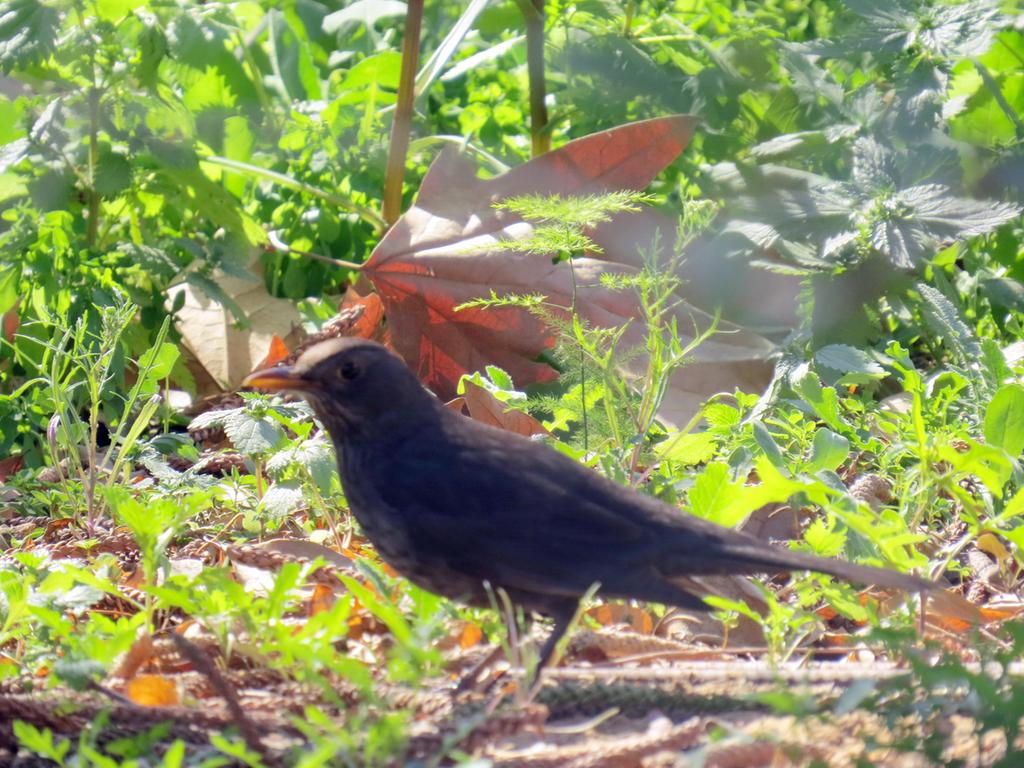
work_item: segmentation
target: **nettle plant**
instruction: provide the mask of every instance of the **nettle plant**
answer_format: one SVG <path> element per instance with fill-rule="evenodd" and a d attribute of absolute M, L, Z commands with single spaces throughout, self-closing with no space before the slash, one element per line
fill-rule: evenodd
<path fill-rule="evenodd" d="M 805 292 L 805 332 L 817 347 L 833 342 L 862 343 L 877 335 L 878 328 L 909 320 L 916 330 L 921 311 L 928 327 L 942 337 L 944 329 L 926 321 L 937 312 L 932 294 L 914 289 L 914 278 L 927 277 L 943 294 L 953 296 L 957 259 L 976 245 L 970 239 L 1019 224 L 1020 204 L 996 199 L 975 199 L 966 192 L 973 185 L 985 195 L 1020 196 L 1020 190 L 998 182 L 1000 166 L 1011 159 L 1024 130 L 1003 89 L 1024 50 L 1024 39 L 998 11 L 999 3 L 982 0 L 954 6 L 907 0 L 895 3 L 847 0 L 853 18 L 849 30 L 834 40 L 782 45 L 780 61 L 791 82 L 777 96 L 793 130 L 751 147 L 745 158 L 708 169 L 715 195 L 727 201 L 714 243 L 723 256 L 760 259 L 768 268 L 802 276 L 813 290 Z M 978 123 L 995 116 L 1010 124 L 1010 134 L 985 134 L 987 146 L 975 147 Z M 1001 282 L 999 298 L 1005 304 L 1006 284 Z"/>

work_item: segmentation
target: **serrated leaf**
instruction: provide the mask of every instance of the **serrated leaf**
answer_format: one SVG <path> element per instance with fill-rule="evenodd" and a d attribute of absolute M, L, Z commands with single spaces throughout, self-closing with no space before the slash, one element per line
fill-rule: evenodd
<path fill-rule="evenodd" d="M 487 365 L 485 369 L 488 377 L 500 390 L 513 391 L 514 387 L 513 381 L 507 372 L 495 365 Z"/>
<path fill-rule="evenodd" d="M 736 426 L 740 423 L 740 412 L 735 408 L 725 403 L 710 403 L 703 409 L 701 413 L 710 426 L 714 427 L 725 428 Z"/>
<path fill-rule="evenodd" d="M 915 287 L 924 300 L 924 315 L 933 331 L 942 338 L 946 346 L 956 357 L 961 365 L 967 366 L 971 365 L 982 356 L 981 346 L 977 338 L 962 320 L 958 309 L 948 298 L 935 288 L 924 283 L 918 283 Z"/>
<path fill-rule="evenodd" d="M 240 409 L 224 409 L 222 410 L 212 410 L 206 411 L 198 415 L 189 423 L 188 428 L 191 430 L 207 429 L 213 427 L 222 427 L 225 423 L 229 415 Z"/>
<path fill-rule="evenodd" d="M 918 48 L 935 57 L 953 59 L 978 55 L 987 50 L 1000 23 L 998 1 L 985 0 L 956 4 L 942 4 L 912 0 L 844 0 L 844 4 L 862 19 L 840 39 L 814 41 L 792 46 L 796 51 L 823 56 L 858 56 L 866 51 L 875 54 L 896 54 Z"/>
<path fill-rule="evenodd" d="M 30 148 L 30 144 L 27 138 L 20 138 L 5 144 L 0 150 L 0 173 L 6 173 L 8 169 L 18 164 L 28 156 Z"/>
<path fill-rule="evenodd" d="M 974 200 L 955 197 L 949 188 L 943 185 L 928 184 L 911 187 L 876 201 L 875 206 L 868 215 L 871 244 L 901 269 L 913 269 L 941 246 L 964 238 L 989 232 L 1017 217 L 1021 211 L 1018 206 L 1003 202 Z"/>
<path fill-rule="evenodd" d="M 115 197 L 132 185 L 132 165 L 124 155 L 107 150 L 99 153 L 95 172 L 94 185 L 97 192 L 102 196 L 108 198 Z"/>
<path fill-rule="evenodd" d="M 717 523 L 719 515 L 737 495 L 737 488 L 729 478 L 730 470 L 727 464 L 720 462 L 714 462 L 709 464 L 695 477 L 693 485 L 690 489 L 687 497 L 690 507 L 690 512 L 697 516 Z"/>
<path fill-rule="evenodd" d="M 168 252 L 161 248 L 148 245 L 133 243 L 120 243 L 117 247 L 117 251 L 126 255 L 145 272 L 166 280 L 173 278 L 181 270 L 181 266 Z"/>
<path fill-rule="evenodd" d="M 301 483 L 297 480 L 288 480 L 273 483 L 261 499 L 261 505 L 265 511 L 275 518 L 283 518 L 296 510 L 303 504 L 304 498 Z"/>
<path fill-rule="evenodd" d="M 1003 202 L 988 200 L 977 200 L 955 197 L 949 188 L 943 185 L 919 185 L 900 192 L 901 200 L 913 208 L 915 220 L 919 221 L 928 235 L 939 242 L 945 243 L 969 237 L 988 233 L 1020 216 L 1021 206 Z"/>
<path fill-rule="evenodd" d="M 823 421 L 834 430 L 839 431 L 843 430 L 846 425 L 841 415 L 838 394 L 834 388 L 823 386 L 818 376 L 805 365 L 801 365 L 794 370 L 790 377 L 790 383 L 796 393 L 814 412 Z"/>
<path fill-rule="evenodd" d="M 1024 448 L 1024 386 L 1015 383 L 1003 386 L 997 391 L 986 409 L 984 420 L 984 431 L 986 442 L 1001 447 L 1013 456 L 1020 456 Z"/>
<path fill-rule="evenodd" d="M 1013 375 L 1002 350 L 997 342 L 990 338 L 981 339 L 982 355 L 979 361 L 982 372 L 989 386 L 990 391 L 994 391 L 1005 381 L 1009 380 Z"/>
<path fill-rule="evenodd" d="M 789 156 L 805 156 L 815 152 L 833 151 L 834 144 L 854 137 L 860 129 L 856 124 L 832 126 L 823 130 L 809 130 L 781 135 L 756 145 L 750 149 L 750 155 L 761 160 L 777 159 Z"/>
<path fill-rule="evenodd" d="M 0 71 L 6 72 L 32 64 L 50 55 L 55 47 L 61 23 L 61 13 L 56 9 L 35 0 L 12 0 L 0 4 Z"/>
<path fill-rule="evenodd" d="M 817 104 L 823 98 L 834 105 L 840 105 L 843 100 L 843 88 L 835 81 L 830 72 L 817 64 L 812 56 L 801 50 L 799 46 L 787 44 L 782 46 L 782 61 L 792 81 L 794 91 L 804 103 Z"/>
<path fill-rule="evenodd" d="M 265 417 L 258 417 L 250 413 L 245 409 L 237 409 L 230 412 L 223 422 L 225 433 L 239 452 L 252 456 L 265 454 L 274 450 L 285 438 L 283 430 L 277 423 Z"/>
<path fill-rule="evenodd" d="M 862 136 L 855 141 L 853 147 L 853 180 L 862 190 L 873 193 L 897 185 L 897 174 L 895 162 L 892 153 L 872 138 L 867 136 Z"/>
<path fill-rule="evenodd" d="M 661 459 L 679 463 L 687 466 L 705 463 L 713 457 L 717 447 L 717 441 L 713 433 L 709 432 L 689 432 L 691 433 L 671 435 L 655 447 L 655 452 Z"/>
<path fill-rule="evenodd" d="M 884 377 L 886 375 L 883 367 L 867 353 L 854 347 L 843 344 L 832 344 L 823 347 L 815 353 L 815 361 L 820 365 L 842 374 L 857 374 L 871 379 Z"/>
<path fill-rule="evenodd" d="M 948 74 L 940 65 L 929 63 L 919 63 L 910 71 L 897 73 L 892 105 L 886 124 L 890 126 L 893 132 L 908 138 L 924 138 L 938 127 L 949 80 Z"/>

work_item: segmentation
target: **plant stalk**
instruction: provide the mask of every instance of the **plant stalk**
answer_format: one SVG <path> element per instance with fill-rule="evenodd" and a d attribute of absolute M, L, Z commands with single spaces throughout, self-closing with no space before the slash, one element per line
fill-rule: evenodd
<path fill-rule="evenodd" d="M 544 60 L 545 28 L 544 0 L 519 0 L 519 6 L 524 16 L 527 42 L 527 61 L 529 85 L 529 96 L 531 120 L 531 146 L 532 156 L 536 157 L 550 151 L 551 147 L 550 135 L 548 131 L 548 116 L 546 102 L 545 64 Z"/>
<path fill-rule="evenodd" d="M 388 226 L 394 224 L 401 214 L 404 173 L 409 144 L 415 95 L 415 82 L 418 64 L 421 28 L 423 12 L 423 0 L 408 0 L 405 30 L 403 41 L 402 62 L 396 108 L 391 130 L 383 196 L 382 215 Z"/>

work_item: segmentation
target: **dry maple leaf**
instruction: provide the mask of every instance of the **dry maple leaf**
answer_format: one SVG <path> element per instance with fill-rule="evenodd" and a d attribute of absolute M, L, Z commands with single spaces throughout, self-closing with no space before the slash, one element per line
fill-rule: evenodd
<path fill-rule="evenodd" d="M 635 273 L 640 253 L 651 245 L 656 233 L 642 222 L 627 229 L 605 226 L 592 234 L 604 251 L 602 259 L 580 258 L 554 264 L 549 255 L 511 251 L 497 243 L 529 237 L 534 227 L 512 212 L 495 210 L 494 203 L 515 195 L 583 195 L 644 188 L 691 140 L 695 119 L 688 116 L 675 116 L 634 123 L 582 138 L 491 179 L 478 179 L 471 163 L 455 151 L 443 151 L 425 177 L 416 202 L 378 244 L 363 270 L 383 299 L 395 348 L 426 384 L 443 399 L 453 398 L 460 376 L 493 363 L 507 371 L 519 387 L 554 378 L 556 373 L 535 359 L 555 341 L 551 330 L 524 307 L 455 308 L 491 294 L 543 294 L 551 304 L 567 307 L 574 303 L 580 316 L 593 326 L 614 327 L 640 319 L 640 303 L 632 291 L 611 291 L 599 282 L 605 271 Z M 660 416 L 670 422 L 686 420 L 709 394 L 735 388 L 758 389 L 769 379 L 771 368 L 765 361 L 773 346 L 757 335 L 731 328 L 700 346 L 692 364 L 674 378 Z M 698 333 L 711 321 L 706 314 L 686 304 L 677 309 L 680 331 Z M 639 343 L 643 329 L 634 321 L 625 345 Z"/>

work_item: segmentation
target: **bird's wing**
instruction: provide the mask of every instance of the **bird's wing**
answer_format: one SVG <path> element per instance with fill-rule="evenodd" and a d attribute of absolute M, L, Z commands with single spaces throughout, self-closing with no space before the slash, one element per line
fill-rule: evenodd
<path fill-rule="evenodd" d="M 657 536 L 671 516 L 687 519 L 667 506 L 615 484 L 549 447 L 456 417 L 443 436 L 443 446 L 419 439 L 405 440 L 379 459 L 396 467 L 415 468 L 416 483 L 395 480 L 378 489 L 382 500 L 391 507 L 404 510 L 411 541 L 426 557 L 442 551 L 449 568 L 502 586 L 533 592 L 578 596 L 596 581 L 608 586 L 620 574 L 648 565 L 662 545 Z M 673 549 L 682 556 L 690 543 L 695 554 L 703 548 L 700 531 L 677 539 Z"/>

